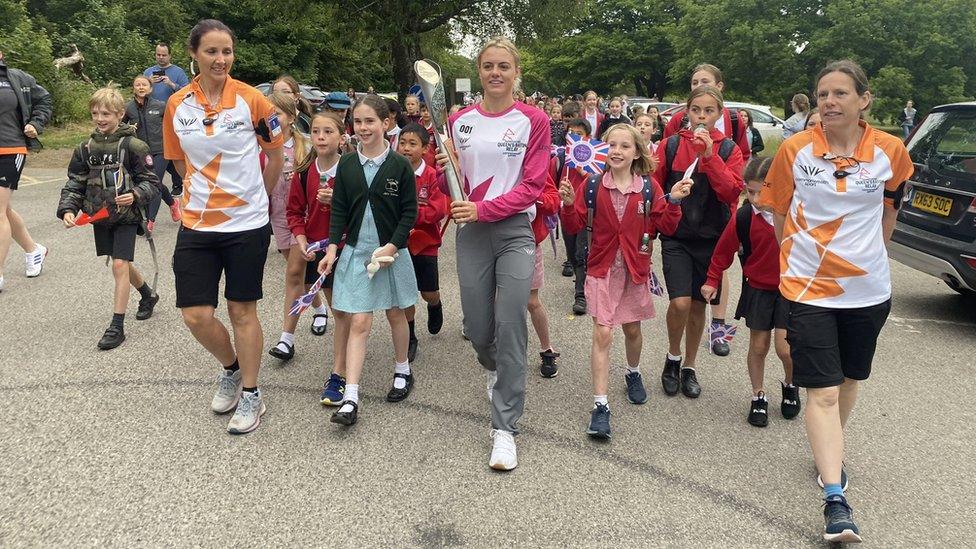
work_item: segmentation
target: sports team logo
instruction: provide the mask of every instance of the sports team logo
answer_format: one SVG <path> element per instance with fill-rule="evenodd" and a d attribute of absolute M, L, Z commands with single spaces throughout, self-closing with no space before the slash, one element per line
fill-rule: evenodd
<path fill-rule="evenodd" d="M 609 145 L 597 139 L 585 139 L 575 134 L 571 133 L 567 135 L 568 140 L 567 147 L 567 162 L 568 167 L 581 168 L 586 172 L 595 175 L 603 172 L 605 168 L 609 149 Z"/>

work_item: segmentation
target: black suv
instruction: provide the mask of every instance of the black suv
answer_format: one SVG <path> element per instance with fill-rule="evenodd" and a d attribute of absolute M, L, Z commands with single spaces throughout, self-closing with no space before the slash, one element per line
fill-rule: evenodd
<path fill-rule="evenodd" d="M 940 278 L 956 292 L 972 295 L 976 292 L 976 102 L 943 105 L 932 110 L 911 135 L 907 146 L 916 170 L 906 186 L 903 202 L 889 249 L 892 258 L 908 266 Z"/>

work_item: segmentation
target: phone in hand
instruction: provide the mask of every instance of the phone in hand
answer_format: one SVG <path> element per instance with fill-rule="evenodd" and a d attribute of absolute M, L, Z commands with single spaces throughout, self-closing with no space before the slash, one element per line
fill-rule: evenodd
<path fill-rule="evenodd" d="M 163 69 L 153 70 L 152 76 L 161 77 L 166 75 L 165 69 L 164 71 Z"/>

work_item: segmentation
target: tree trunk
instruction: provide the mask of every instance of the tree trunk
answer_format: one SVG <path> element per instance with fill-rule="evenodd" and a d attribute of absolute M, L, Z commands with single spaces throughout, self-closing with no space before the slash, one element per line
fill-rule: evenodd
<path fill-rule="evenodd" d="M 413 71 L 413 62 L 422 58 L 419 33 L 412 29 L 402 29 L 403 32 L 396 31 L 391 37 L 391 52 L 393 64 L 393 77 L 399 101 L 403 103 L 410 88 L 415 82 L 415 77 Z"/>

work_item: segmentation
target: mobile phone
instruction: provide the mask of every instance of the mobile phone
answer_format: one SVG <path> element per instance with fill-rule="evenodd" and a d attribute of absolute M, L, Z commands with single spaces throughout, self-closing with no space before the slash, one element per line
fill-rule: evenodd
<path fill-rule="evenodd" d="M 152 75 L 155 76 L 165 76 L 166 74 L 165 70 L 161 69 L 153 71 Z"/>

